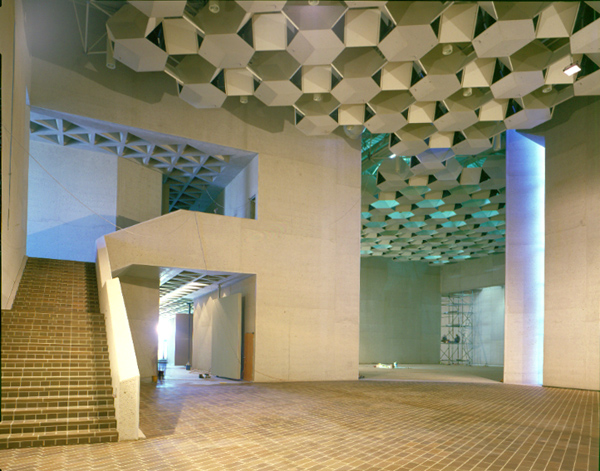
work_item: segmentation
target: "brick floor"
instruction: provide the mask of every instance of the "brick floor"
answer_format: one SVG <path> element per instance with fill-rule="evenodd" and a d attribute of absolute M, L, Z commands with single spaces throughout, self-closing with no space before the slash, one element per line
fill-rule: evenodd
<path fill-rule="evenodd" d="M 484 383 L 478 384 L 394 381 L 372 381 L 305 383 L 198 385 L 189 382 L 167 381 L 161 386 L 141 383 L 141 428 L 148 438 L 141 441 L 0 451 L 0 467 L 3 471 L 34 470 L 402 470 L 416 471 L 495 470 L 598 471 L 598 392 Z"/>

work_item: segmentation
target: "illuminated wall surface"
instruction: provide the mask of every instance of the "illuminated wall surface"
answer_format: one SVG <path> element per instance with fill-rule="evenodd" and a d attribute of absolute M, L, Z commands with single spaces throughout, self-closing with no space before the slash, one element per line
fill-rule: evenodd
<path fill-rule="evenodd" d="M 507 203 L 505 317 L 505 340 L 504 381 L 508 383 L 529 384 L 542 384 L 543 366 L 544 298 L 544 271 L 545 225 L 544 220 L 545 198 L 545 148 L 514 130 L 509 130 L 507 134 L 506 155 L 507 183 Z"/>
<path fill-rule="evenodd" d="M 99 237 L 114 230 L 116 220 L 117 198 L 117 157 L 96 152 L 76 150 L 32 141 L 29 147 L 32 157 L 29 168 L 27 256 L 34 257 L 93 262 L 95 258 L 95 248 L 94 241 Z M 58 175 L 64 188 L 46 172 L 50 171 L 52 175 Z M 88 207 L 92 208 L 103 218 L 90 214 Z M 78 202 L 65 188 L 77 197 Z"/>

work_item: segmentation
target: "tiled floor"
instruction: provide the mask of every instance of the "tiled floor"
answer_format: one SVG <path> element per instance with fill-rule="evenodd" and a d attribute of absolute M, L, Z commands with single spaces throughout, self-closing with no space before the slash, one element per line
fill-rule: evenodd
<path fill-rule="evenodd" d="M 34 470 L 406 470 L 545 470 L 598 471 L 598 392 L 517 386 L 489 383 L 448 383 L 405 381 L 374 381 L 264 384 L 215 384 L 206 388 L 198 381 L 167 380 L 161 385 L 142 383 L 141 428 L 148 439 L 132 442 L 0 451 L 1 471 Z"/>
<path fill-rule="evenodd" d="M 379 368 L 374 364 L 360 364 L 359 373 L 363 376 L 365 380 L 391 380 L 460 382 L 495 383 L 502 382 L 503 374 L 503 367 L 477 366 L 428 364 L 402 364 L 397 368 Z"/>

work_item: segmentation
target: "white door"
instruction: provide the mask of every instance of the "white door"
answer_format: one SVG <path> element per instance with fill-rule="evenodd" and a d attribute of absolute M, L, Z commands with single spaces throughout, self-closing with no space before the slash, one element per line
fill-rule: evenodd
<path fill-rule="evenodd" d="M 213 319 L 212 336 L 212 366 L 211 371 L 214 376 L 238 380 L 241 379 L 242 367 L 242 295 L 239 293 L 215 300 L 215 307 Z"/>

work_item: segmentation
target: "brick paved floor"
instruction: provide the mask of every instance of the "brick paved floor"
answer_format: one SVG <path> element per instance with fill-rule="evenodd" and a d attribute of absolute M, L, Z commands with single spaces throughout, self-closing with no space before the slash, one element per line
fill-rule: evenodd
<path fill-rule="evenodd" d="M 142 383 L 141 428 L 148 438 L 141 441 L 0 451 L 1 471 L 34 470 L 387 470 L 423 471 L 428 470 L 545 470 L 598 471 L 598 392 L 483 383 L 477 384 L 393 381 L 256 384 L 221 384 L 208 387 L 185 381 L 167 381 L 161 387 Z"/>

